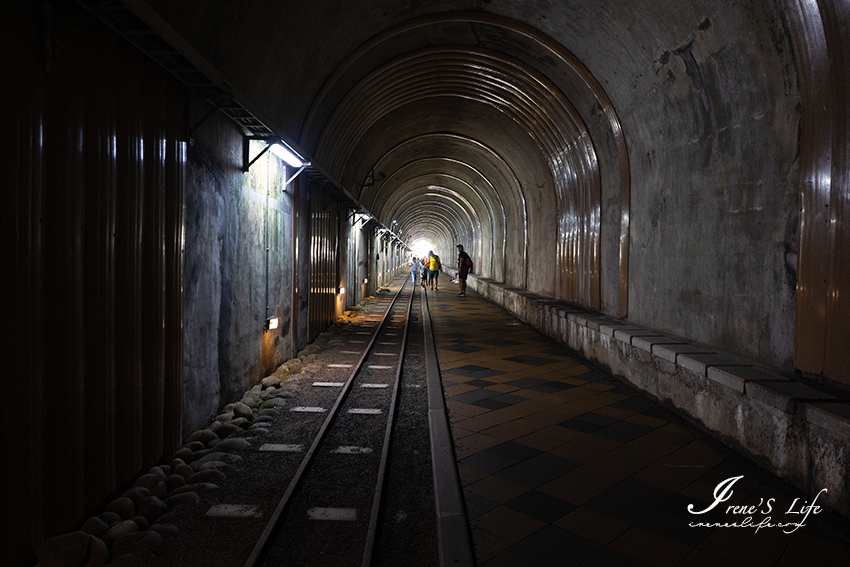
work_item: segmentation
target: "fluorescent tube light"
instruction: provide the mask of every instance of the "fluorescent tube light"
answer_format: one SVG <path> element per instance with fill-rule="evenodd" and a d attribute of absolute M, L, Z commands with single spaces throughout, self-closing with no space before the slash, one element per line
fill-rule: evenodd
<path fill-rule="evenodd" d="M 270 146 L 270 151 L 276 155 L 286 163 L 293 167 L 298 168 L 303 166 L 304 162 L 291 151 L 283 145 L 279 143 L 275 143 Z"/>

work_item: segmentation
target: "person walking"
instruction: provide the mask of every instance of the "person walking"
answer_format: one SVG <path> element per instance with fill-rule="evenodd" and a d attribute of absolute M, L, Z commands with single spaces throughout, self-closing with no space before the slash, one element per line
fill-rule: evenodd
<path fill-rule="evenodd" d="M 432 250 L 429 253 L 429 284 L 432 290 L 438 291 L 438 282 L 439 272 L 441 268 L 441 263 L 438 255 L 435 255 Z"/>
<path fill-rule="evenodd" d="M 429 269 L 429 263 L 427 257 L 423 257 L 420 262 L 419 268 L 421 269 L 421 285 L 424 289 L 426 287 L 426 283 L 428 279 Z"/>
<path fill-rule="evenodd" d="M 409 265 L 411 274 L 413 280 L 413 284 L 416 285 L 418 278 L 419 266 L 419 262 L 417 257 L 413 257 Z"/>
<path fill-rule="evenodd" d="M 464 250 L 463 245 L 459 244 L 457 245 L 458 253 L 458 272 L 457 276 L 460 287 L 460 292 L 455 295 L 465 297 L 465 293 L 467 285 L 467 275 L 473 271 L 473 263 L 471 258 Z"/>

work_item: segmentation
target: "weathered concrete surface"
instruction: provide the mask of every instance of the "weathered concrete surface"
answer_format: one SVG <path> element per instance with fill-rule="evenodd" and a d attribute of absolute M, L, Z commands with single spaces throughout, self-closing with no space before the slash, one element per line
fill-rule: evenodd
<path fill-rule="evenodd" d="M 241 136 L 225 118 L 213 117 L 198 133 L 188 152 L 186 196 L 186 254 L 184 283 L 184 430 L 191 431 L 201 426 L 238 392 L 248 389 L 292 355 L 289 340 L 292 269 L 292 209 L 289 195 L 282 190 L 282 168 L 279 160 L 270 153 L 260 159 L 247 174 L 241 171 Z M 264 331 L 265 318 L 272 315 L 280 317 L 280 324 L 277 330 Z M 268 313 L 266 309 L 267 280 L 266 266 L 268 260 Z M 267 213 L 266 187 L 271 187 Z M 265 252 L 267 220 L 269 253 Z"/>
<path fill-rule="evenodd" d="M 745 2 L 720 5 L 692 16 L 666 31 L 664 41 L 647 49 L 643 70 L 632 79 L 611 85 L 611 97 L 623 103 L 618 105 L 629 139 L 632 170 L 629 321 L 788 368 L 792 367 L 798 212 L 796 180 L 800 121 L 795 67 L 789 40 L 783 30 L 779 8 L 766 3 Z"/>

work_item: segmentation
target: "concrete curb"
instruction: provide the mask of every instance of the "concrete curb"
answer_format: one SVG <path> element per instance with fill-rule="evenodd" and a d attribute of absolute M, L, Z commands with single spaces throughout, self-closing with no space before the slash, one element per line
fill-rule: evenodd
<path fill-rule="evenodd" d="M 430 315 L 427 305 L 427 295 L 422 293 L 422 309 L 429 408 L 429 423 L 437 522 L 440 563 L 443 566 L 466 567 L 475 567 L 476 563 L 473 544 L 460 481 L 448 417 L 443 392 Z"/>

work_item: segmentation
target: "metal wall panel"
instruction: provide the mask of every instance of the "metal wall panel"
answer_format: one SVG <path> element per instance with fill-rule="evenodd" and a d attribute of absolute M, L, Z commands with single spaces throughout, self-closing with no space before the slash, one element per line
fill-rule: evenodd
<path fill-rule="evenodd" d="M 310 267 L 310 324 L 307 342 L 311 342 L 320 333 L 336 320 L 337 314 L 336 305 L 337 287 L 340 279 L 338 265 L 340 220 L 337 203 L 327 202 L 328 198 L 320 192 L 310 198 L 310 236 L 311 240 Z"/>
<path fill-rule="evenodd" d="M 850 100 L 847 95 L 850 90 L 850 3 L 835 1 L 825 1 L 821 5 L 826 25 L 827 46 L 830 59 L 831 96 L 834 103 L 834 123 L 831 180 L 831 187 L 828 244 L 829 256 L 829 272 L 827 283 L 824 375 L 850 385 L 850 290 Z"/>
<path fill-rule="evenodd" d="M 87 15 L 73 4 L 61 5 L 49 27 L 44 22 L 41 3 L 4 3 L 0 20 L 3 52 L 17 54 L 3 61 L 1 150 L 4 175 L 2 239 L 9 247 L 10 277 L 3 283 L 3 322 L 4 396 L 15 401 L 16 411 L 3 416 L 4 430 L 16 433 L 3 436 L 3 454 L 15 455 L 16 465 L 0 471 L 0 499 L 3 503 L 0 564 L 17 566 L 31 559 L 40 540 L 69 530 L 132 477 L 179 445 L 182 383 L 181 324 L 183 145 L 178 139 L 182 125 L 183 88 L 106 28 L 93 23 L 54 57 L 47 72 L 40 51 L 46 37 L 64 39 Z"/>
<path fill-rule="evenodd" d="M 817 3 L 788 0 L 786 8 L 795 50 L 804 115 L 800 164 L 800 246 L 797 276 L 795 356 L 795 367 L 812 374 L 821 374 L 831 379 L 850 384 L 850 327 L 846 324 L 850 319 L 850 194 L 850 103 L 846 95 L 850 82 L 850 8 L 844 3 L 827 0 Z"/>

